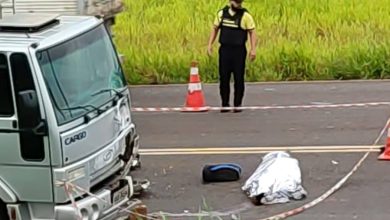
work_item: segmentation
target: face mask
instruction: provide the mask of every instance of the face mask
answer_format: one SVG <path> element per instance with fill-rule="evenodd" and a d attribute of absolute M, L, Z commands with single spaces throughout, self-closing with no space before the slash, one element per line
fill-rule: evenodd
<path fill-rule="evenodd" d="M 239 7 L 231 6 L 231 9 L 235 12 L 240 11 L 238 10 L 242 7 Z"/>
<path fill-rule="evenodd" d="M 236 12 L 242 8 L 241 5 L 237 7 L 238 6 L 235 6 L 232 2 L 231 7 L 231 9 Z"/>

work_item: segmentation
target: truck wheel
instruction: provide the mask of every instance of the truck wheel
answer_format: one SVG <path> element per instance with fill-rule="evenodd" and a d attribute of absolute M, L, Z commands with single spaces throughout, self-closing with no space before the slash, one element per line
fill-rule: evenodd
<path fill-rule="evenodd" d="M 9 217 L 7 211 L 6 204 L 4 203 L 0 200 L 0 219 L 3 220 L 9 220 Z"/>

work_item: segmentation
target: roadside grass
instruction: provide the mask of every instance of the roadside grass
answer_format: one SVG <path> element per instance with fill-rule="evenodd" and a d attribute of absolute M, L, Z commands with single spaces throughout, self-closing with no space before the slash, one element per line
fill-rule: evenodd
<path fill-rule="evenodd" d="M 248 62 L 246 80 L 251 82 L 264 81 L 320 80 L 367 79 L 385 79 L 390 78 L 390 21 L 388 17 L 390 13 L 390 0 L 246 0 L 245 5 L 254 17 L 257 27 L 257 33 L 260 39 L 257 51 L 257 60 L 252 63 Z M 200 74 L 203 82 L 216 82 L 218 78 L 217 44 L 212 58 L 206 55 L 207 43 L 213 20 L 218 10 L 226 4 L 227 0 L 125 0 L 126 11 L 119 15 L 114 30 L 116 44 L 120 53 L 124 54 L 126 58 L 124 64 L 125 71 L 130 84 L 145 84 L 184 83 L 188 82 L 189 68 L 192 60 L 199 61 Z"/>

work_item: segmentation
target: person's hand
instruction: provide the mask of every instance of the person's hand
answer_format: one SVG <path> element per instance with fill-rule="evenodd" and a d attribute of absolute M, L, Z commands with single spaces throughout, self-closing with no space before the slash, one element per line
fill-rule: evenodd
<path fill-rule="evenodd" d="M 212 56 L 213 50 L 212 46 L 208 46 L 207 54 L 210 56 Z"/>
<path fill-rule="evenodd" d="M 252 61 L 253 62 L 256 58 L 256 50 L 252 49 L 249 54 L 250 61 Z"/>

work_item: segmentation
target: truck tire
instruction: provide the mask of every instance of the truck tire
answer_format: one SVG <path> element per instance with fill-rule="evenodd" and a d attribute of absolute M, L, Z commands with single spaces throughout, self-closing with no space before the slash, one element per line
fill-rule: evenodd
<path fill-rule="evenodd" d="M 3 220 L 9 220 L 9 216 L 8 216 L 6 204 L 4 203 L 0 200 L 0 219 Z"/>

